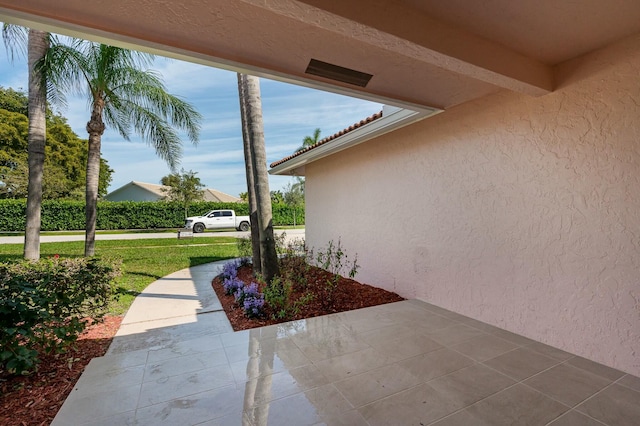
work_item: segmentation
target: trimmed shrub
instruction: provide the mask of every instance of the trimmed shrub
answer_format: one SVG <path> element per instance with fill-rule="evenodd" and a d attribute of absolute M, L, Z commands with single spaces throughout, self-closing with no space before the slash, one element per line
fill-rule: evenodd
<path fill-rule="evenodd" d="M 141 202 L 125 201 L 119 202 L 99 201 L 97 207 L 97 229 L 106 230 L 131 229 L 148 229 L 179 228 L 184 225 L 184 206 L 178 202 L 152 201 Z M 44 200 L 42 204 L 41 229 L 45 231 L 80 230 L 85 228 L 85 204 L 81 201 Z M 26 200 L 0 200 L 0 231 L 20 232 L 25 230 Z M 234 209 L 237 215 L 248 215 L 248 203 L 221 203 L 203 202 L 193 202 L 189 207 L 189 216 L 201 215 L 213 209 Z M 272 204 L 273 224 L 277 226 L 293 224 L 293 208 L 284 204 Z M 296 224 L 304 225 L 304 207 L 298 207 L 296 211 Z"/>
<path fill-rule="evenodd" d="M 108 303 L 113 294 L 112 282 L 120 273 L 120 262 L 102 260 L 95 258 L 60 259 L 55 257 L 34 262 L 23 261 L 11 263 L 0 263 L 0 359 L 0 369 L 19 374 L 29 372 L 37 367 L 39 351 L 50 352 L 57 351 L 62 352 L 73 342 L 86 327 L 91 318 L 98 319 L 103 316 Z"/>

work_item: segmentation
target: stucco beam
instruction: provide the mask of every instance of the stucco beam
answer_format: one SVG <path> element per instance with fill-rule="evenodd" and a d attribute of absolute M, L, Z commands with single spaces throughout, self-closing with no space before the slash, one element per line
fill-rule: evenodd
<path fill-rule="evenodd" d="M 552 67 L 508 49 L 501 45 L 466 32 L 454 28 L 432 18 L 400 2 L 389 4 L 388 0 L 369 0 L 365 3 L 327 0 L 269 0 L 241 0 L 247 3 L 324 30 L 331 31 L 367 44 L 392 51 L 449 71 L 506 89 L 534 96 L 539 96 L 552 92 L 554 84 Z"/>

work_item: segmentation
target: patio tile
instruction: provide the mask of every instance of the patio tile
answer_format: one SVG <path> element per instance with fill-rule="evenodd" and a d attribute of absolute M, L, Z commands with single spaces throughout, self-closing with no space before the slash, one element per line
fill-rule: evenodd
<path fill-rule="evenodd" d="M 640 393 L 625 387 L 617 384 L 613 384 L 578 406 L 577 405 L 576 410 L 586 414 L 604 423 L 619 426 L 637 426 L 640 421 Z"/>
<path fill-rule="evenodd" d="M 567 363 L 573 366 L 580 368 L 589 372 L 603 377 L 612 381 L 616 380 L 624 376 L 625 373 L 584 358 L 582 357 L 576 356 L 567 361 Z"/>
<path fill-rule="evenodd" d="M 331 358 L 314 363 L 322 372 L 326 377 L 333 381 L 340 380 L 393 363 L 394 359 L 384 356 L 379 352 L 373 348 L 367 348 L 363 350 Z"/>
<path fill-rule="evenodd" d="M 225 352 L 221 349 L 213 351 L 207 352 L 197 354 L 171 358 L 155 362 L 150 362 L 146 365 L 144 377 L 144 382 L 156 380 L 185 373 L 188 373 L 228 364 Z"/>
<path fill-rule="evenodd" d="M 249 410 L 260 405 L 264 405 L 277 399 L 304 392 L 308 390 L 329 384 L 329 380 L 322 373 L 319 369 L 312 365 L 297 368 L 250 380 L 243 384 L 247 401 L 245 403 L 245 409 Z"/>
<path fill-rule="evenodd" d="M 143 381 L 144 369 L 144 365 L 137 365 L 139 366 L 128 367 L 117 369 L 112 369 L 99 374 L 89 369 L 90 373 L 86 375 L 83 374 L 77 382 L 67 398 L 71 399 L 119 389 L 135 385 L 140 385 Z"/>
<path fill-rule="evenodd" d="M 530 378 L 523 382 L 525 384 L 561 402 L 570 406 L 574 406 L 609 385 L 611 381 L 566 364 L 560 364 Z"/>
<path fill-rule="evenodd" d="M 248 418 L 253 424 L 260 425 L 272 424 L 277 425 L 312 425 L 320 422 L 327 417 L 339 417 L 343 413 L 354 410 L 351 405 L 338 391 L 333 385 L 325 385 L 314 389 L 277 400 L 265 405 L 257 406 L 247 411 Z"/>
<path fill-rule="evenodd" d="M 551 358 L 555 359 L 559 361 L 564 361 L 574 357 L 574 355 L 572 354 L 548 345 L 538 342 L 534 342 L 525 346 L 526 348 Z"/>
<path fill-rule="evenodd" d="M 434 389 L 441 395 L 453 400 L 458 400 L 462 401 L 464 405 L 470 405 L 486 397 L 515 384 L 513 380 L 481 364 L 475 364 L 444 376 L 442 376 L 428 382 L 428 385 Z"/>
<path fill-rule="evenodd" d="M 99 419 L 95 419 L 84 424 L 81 426 L 111 426 L 115 425 L 124 426 L 135 426 L 135 411 L 129 411 L 122 413 L 118 413 L 112 416 L 106 417 Z"/>
<path fill-rule="evenodd" d="M 426 425 L 465 406 L 459 401 L 449 400 L 427 384 L 422 384 L 407 390 L 374 402 L 357 409 L 371 426 L 381 425 Z"/>
<path fill-rule="evenodd" d="M 368 331 L 357 333 L 356 336 L 359 340 L 371 345 L 375 344 L 377 342 L 397 338 L 408 335 L 413 336 L 420 334 L 416 327 L 413 327 L 407 324 L 395 324 L 383 327 Z"/>
<path fill-rule="evenodd" d="M 396 322 L 389 318 L 382 312 L 371 312 L 364 310 L 359 310 L 355 311 L 351 311 L 339 314 L 342 321 L 342 326 L 350 332 L 353 333 L 361 333 L 382 328 L 388 326 L 396 325 Z"/>
<path fill-rule="evenodd" d="M 136 415 L 136 426 L 179 425 L 194 425 L 218 418 L 229 416 L 241 418 L 243 414 L 244 390 L 232 385 L 172 400 L 138 409 Z"/>
<path fill-rule="evenodd" d="M 283 323 L 285 324 L 280 324 L 239 331 L 220 334 L 219 337 L 224 347 L 233 346 L 246 343 L 252 340 L 258 340 L 258 341 L 274 339 L 288 338 L 287 330 L 290 323 Z"/>
<path fill-rule="evenodd" d="M 222 341 L 218 335 L 210 335 L 184 341 L 180 341 L 163 348 L 148 351 L 148 362 L 156 362 L 172 358 L 218 350 L 223 348 Z"/>
<path fill-rule="evenodd" d="M 203 422 L 196 425 L 198 426 L 247 426 L 251 425 L 247 413 L 242 413 L 241 415 L 235 414 L 231 414 L 221 417 Z"/>
<path fill-rule="evenodd" d="M 523 348 L 519 348 L 483 362 L 484 364 L 501 372 L 517 380 L 523 380 L 531 376 L 549 368 L 559 363 L 559 362 L 533 351 Z"/>
<path fill-rule="evenodd" d="M 417 299 L 411 299 L 406 302 L 412 305 L 426 310 L 430 312 L 456 321 L 460 321 L 469 318 L 466 316 L 430 303 Z"/>
<path fill-rule="evenodd" d="M 390 312 L 383 315 L 388 319 L 396 323 L 408 323 L 414 326 L 418 326 L 423 329 L 436 329 L 445 327 L 449 325 L 453 324 L 453 320 L 448 319 L 442 316 L 417 308 L 410 308 L 400 311 Z"/>
<path fill-rule="evenodd" d="M 514 349 L 518 347 L 517 345 L 506 340 L 496 337 L 493 335 L 486 335 L 476 337 L 453 346 L 451 348 L 462 353 L 467 356 L 478 361 L 483 361 L 490 359 Z"/>
<path fill-rule="evenodd" d="M 64 426 L 81 425 L 93 421 L 97 421 L 106 417 L 111 417 L 121 413 L 127 412 L 135 409 L 137 405 L 141 384 L 124 387 L 105 392 L 93 393 L 87 396 L 79 396 L 69 399 L 67 399 L 56 416 L 52 425 L 59 426 Z"/>
<path fill-rule="evenodd" d="M 340 336 L 329 338 L 325 341 L 320 343 L 306 344 L 302 344 L 298 343 L 299 348 L 305 356 L 313 362 L 329 359 L 338 356 L 359 351 L 370 347 L 367 344 L 357 339 L 353 336 L 349 335 L 350 336 Z"/>
<path fill-rule="evenodd" d="M 596 420 L 574 410 L 571 410 L 549 424 L 548 426 L 602 426 L 605 424 Z"/>
<path fill-rule="evenodd" d="M 83 373 L 84 374 L 94 374 L 98 375 L 103 374 L 107 371 L 117 369 L 141 365 L 145 365 L 148 358 L 149 351 L 145 350 L 139 350 L 112 355 L 95 358 L 92 359 Z"/>
<path fill-rule="evenodd" d="M 519 346 L 523 346 L 531 344 L 535 342 L 535 341 L 518 334 L 502 329 L 499 329 L 492 332 L 491 334 L 502 339 L 506 340 Z"/>
<path fill-rule="evenodd" d="M 420 379 L 405 369 L 395 364 L 391 364 L 335 383 L 335 385 L 351 404 L 357 407 L 364 405 L 393 394 L 415 386 L 420 383 Z"/>
<path fill-rule="evenodd" d="M 371 425 L 396 424 L 427 424 L 514 384 L 514 381 L 482 365 L 476 364 L 471 366 L 378 401 L 364 407 L 359 410 Z"/>
<path fill-rule="evenodd" d="M 437 377 L 441 376 L 474 364 L 473 360 L 447 348 L 443 348 L 405 360 L 398 362 L 398 365 L 407 371 L 412 375 L 419 379 L 420 382 L 426 382 Z"/>
<path fill-rule="evenodd" d="M 234 362 L 230 364 L 233 375 L 237 383 L 240 383 L 248 380 L 286 370 L 308 365 L 311 363 L 296 346 L 286 349 L 263 353 L 258 357 L 253 357 L 244 361 Z"/>
<path fill-rule="evenodd" d="M 270 338 L 272 339 L 256 340 L 246 340 L 234 345 L 225 345 L 224 350 L 230 363 L 241 361 L 245 361 L 251 358 L 255 358 L 260 357 L 263 353 L 270 351 L 272 354 L 275 350 L 277 338 Z"/>
<path fill-rule="evenodd" d="M 640 378 L 629 374 L 625 376 L 617 382 L 619 384 L 625 386 L 634 390 L 640 392 Z"/>
<path fill-rule="evenodd" d="M 143 407 L 179 398 L 229 385 L 235 383 L 230 367 L 227 365 L 220 365 L 215 367 L 194 372 L 185 373 L 146 382 L 142 386 L 138 407 Z"/>
<path fill-rule="evenodd" d="M 567 407 L 525 386 L 518 384 L 468 407 L 463 410 L 435 423 L 434 426 L 470 425 L 479 426 L 518 426 L 545 425 L 569 409 Z"/>
<path fill-rule="evenodd" d="M 231 330 L 231 326 L 224 312 L 215 312 L 198 315 L 192 314 L 184 317 L 170 318 L 162 320 L 135 323 L 122 326 L 110 346 L 107 355 L 117 354 L 144 349 L 149 350 L 156 350 L 169 347 L 177 343 L 206 336 L 220 334 Z"/>
<path fill-rule="evenodd" d="M 461 324 L 454 324 L 454 325 L 444 328 L 429 332 L 427 332 L 427 335 L 441 344 L 447 346 L 458 344 L 476 337 L 487 335 L 487 333 L 472 327 Z"/>
<path fill-rule="evenodd" d="M 490 333 L 495 333 L 503 330 L 500 328 L 483 322 L 469 317 L 465 317 L 457 321 L 461 323 L 478 329 Z"/>
<path fill-rule="evenodd" d="M 372 341 L 368 343 L 382 354 L 388 357 L 396 360 L 400 360 L 408 358 L 432 351 L 444 347 L 437 342 L 423 335 L 406 335 L 399 338 L 393 339 L 383 339 L 376 341 Z"/>

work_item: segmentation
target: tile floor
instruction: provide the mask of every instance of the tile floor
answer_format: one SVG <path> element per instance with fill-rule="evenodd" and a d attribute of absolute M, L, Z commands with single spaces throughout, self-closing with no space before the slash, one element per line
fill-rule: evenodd
<path fill-rule="evenodd" d="M 232 333 L 224 315 L 210 298 L 203 283 L 190 294 L 208 299 L 207 307 L 181 323 L 176 317 L 126 322 L 107 355 L 92 361 L 52 424 L 57 425 L 401 425 L 548 425 L 553 426 L 640 425 L 640 378 L 635 377 L 420 301 L 413 300 L 239 332 Z M 149 290 L 159 294 L 173 285 L 170 280 Z M 192 274 L 210 277 L 211 269 L 191 270 Z M 176 297 L 174 303 L 191 303 L 189 297 Z M 182 273 L 174 281 L 195 279 Z M 167 300 L 176 295 L 167 290 Z"/>

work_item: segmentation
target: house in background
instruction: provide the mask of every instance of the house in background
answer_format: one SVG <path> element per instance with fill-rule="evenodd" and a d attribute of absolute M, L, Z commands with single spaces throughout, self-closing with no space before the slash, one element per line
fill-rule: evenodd
<path fill-rule="evenodd" d="M 111 192 L 103 198 L 107 201 L 157 201 L 162 200 L 166 197 L 166 193 L 162 191 L 169 188 L 163 185 L 132 181 Z M 217 202 L 243 202 L 240 198 L 233 196 L 211 188 L 204 189 L 203 200 Z"/>
<path fill-rule="evenodd" d="M 640 2 L 634 0 L 541 1 L 537 0 L 446 1 L 434 0 L 285 0 L 225 2 L 185 2 L 181 8 L 169 8 L 160 0 L 148 0 L 143 8 L 127 0 L 102 2 L 23 0 L 0 0 L 0 14 L 9 22 L 75 35 L 228 69 L 353 95 L 423 114 L 423 119 L 385 133 L 385 129 L 361 136 L 384 121 L 384 116 L 282 163 L 279 173 L 306 175 L 306 240 L 316 248 L 340 237 L 347 252 L 358 253 L 362 280 L 463 314 L 640 376 L 640 80 Z"/>

